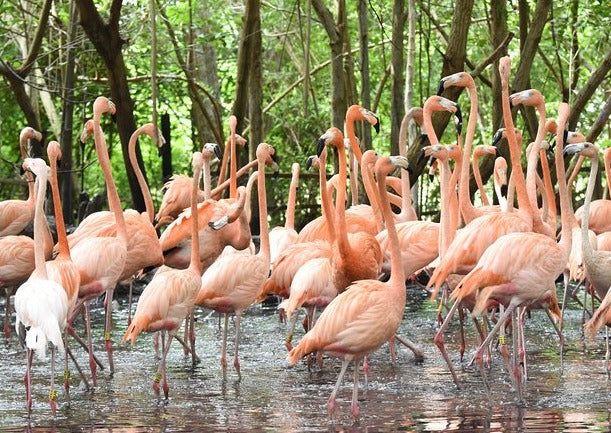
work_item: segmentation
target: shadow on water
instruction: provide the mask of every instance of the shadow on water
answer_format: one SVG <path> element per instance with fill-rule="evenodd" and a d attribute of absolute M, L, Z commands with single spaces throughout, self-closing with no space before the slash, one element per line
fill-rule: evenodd
<path fill-rule="evenodd" d="M 485 393 L 478 372 L 459 361 L 456 324 L 446 334 L 447 345 L 463 385 L 459 391 L 452 383 L 451 377 L 432 340 L 436 328 L 434 307 L 420 289 L 409 288 L 408 305 L 400 333 L 418 344 L 425 352 L 425 361 L 419 365 L 404 347 L 399 346 L 399 356 L 395 364 L 390 363 L 387 344 L 370 357 L 370 376 L 366 392 L 362 380 L 359 396 L 361 420 L 354 424 L 350 413 L 351 377 L 350 371 L 338 395 L 338 417 L 333 423 L 326 416 L 326 403 L 340 368 L 335 360 L 325 359 L 323 370 L 308 371 L 304 362 L 291 369 L 286 367 L 284 341 L 286 326 L 279 323 L 273 307 L 254 307 L 243 317 L 240 353 L 243 379 L 239 382 L 230 362 L 233 351 L 233 322 L 230 327 L 228 349 L 230 365 L 225 381 L 221 373 L 219 359 L 221 335 L 217 316 L 199 310 L 196 323 L 197 351 L 202 361 L 194 369 L 176 341 L 168 356 L 170 397 L 167 401 L 156 399 L 151 386 L 156 366 L 150 334 L 142 334 L 134 347 L 115 345 L 115 375 L 111 378 L 105 370 L 99 371 L 98 388 L 87 393 L 74 370 L 72 374 L 71 404 L 66 403 L 62 383 L 58 383 L 58 415 L 53 421 L 48 403 L 49 363 L 35 360 L 33 371 L 33 411 L 29 426 L 25 414 L 23 376 L 26 354 L 15 341 L 0 345 L 0 432 L 193 432 L 376 432 L 385 431 L 422 432 L 611 432 L 611 387 L 604 372 L 604 341 L 600 336 L 593 342 L 583 343 L 580 330 L 581 312 L 575 309 L 568 311 L 565 332 L 567 343 L 564 374 L 560 376 L 557 339 L 544 313 L 534 311 L 526 326 L 528 378 L 524 405 L 519 405 L 500 358 L 495 354 L 490 372 L 491 390 Z M 95 348 L 101 360 L 106 363 L 102 335 L 103 311 L 99 306 L 93 310 Z M 117 304 L 113 339 L 116 343 L 125 332 L 127 311 Z M 467 360 L 474 349 L 475 336 L 467 331 Z M 86 355 L 81 349 L 74 349 L 83 368 L 87 365 Z M 61 380 L 62 366 L 57 368 L 57 380 Z"/>

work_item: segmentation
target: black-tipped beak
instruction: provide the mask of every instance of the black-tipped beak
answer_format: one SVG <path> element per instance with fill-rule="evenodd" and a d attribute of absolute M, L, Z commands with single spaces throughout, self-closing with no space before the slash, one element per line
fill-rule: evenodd
<path fill-rule="evenodd" d="M 456 126 L 457 134 L 460 135 L 462 131 L 462 114 L 459 106 L 457 104 L 456 108 L 456 112 L 454 113 L 456 118 Z"/>
<path fill-rule="evenodd" d="M 412 167 L 410 166 L 412 165 L 408 165 L 407 168 L 405 168 L 409 174 L 413 174 L 414 171 Z"/>
<path fill-rule="evenodd" d="M 377 134 L 380 130 L 380 120 L 378 116 L 374 115 L 375 119 L 376 117 L 376 122 L 373 126 Z"/>
<path fill-rule="evenodd" d="M 117 115 L 115 111 L 115 114 L 111 114 L 111 117 L 112 123 L 116 124 L 117 122 Z"/>
<path fill-rule="evenodd" d="M 274 152 L 271 156 L 272 161 L 276 163 L 277 164 L 279 164 L 279 158 L 277 154 L 275 153 Z"/>
<path fill-rule="evenodd" d="M 218 145 L 214 147 L 214 153 L 216 157 L 220 160 L 222 159 L 222 153 L 220 149 L 220 145 L 219 147 Z"/>
<path fill-rule="evenodd" d="M 436 158 L 432 156 L 429 159 L 429 166 L 432 166 L 434 163 Z M 435 177 L 434 174 L 429 173 L 429 181 L 433 181 Z"/>
<path fill-rule="evenodd" d="M 493 137 L 492 144 L 492 146 L 495 146 L 502 138 L 502 130 L 497 130 Z"/>
<path fill-rule="evenodd" d="M 563 132 L 563 143 L 566 144 L 568 139 L 568 130 L 565 129 Z"/>
<path fill-rule="evenodd" d="M 508 185 L 504 184 L 506 185 L 501 185 L 500 190 L 501 188 L 501 193 L 505 198 L 507 195 L 508 189 Z"/>
<path fill-rule="evenodd" d="M 499 149 L 497 148 L 495 148 L 495 157 L 499 157 L 502 156 Z"/>
<path fill-rule="evenodd" d="M 276 166 L 277 169 L 274 170 L 272 175 L 273 179 L 278 179 L 279 177 L 279 168 Z"/>
<path fill-rule="evenodd" d="M 419 146 L 420 146 L 425 143 L 428 139 L 428 135 L 424 134 L 421 134 L 419 138 Z"/>
<path fill-rule="evenodd" d="M 579 151 L 583 150 L 584 147 L 582 143 L 578 143 L 580 144 L 573 144 L 566 146 L 563 150 L 563 156 L 572 155 L 579 152 Z"/>
<path fill-rule="evenodd" d="M 439 82 L 439 85 L 437 91 L 437 96 L 441 96 L 445 88 L 444 85 L 445 80 L 443 79 L 442 78 Z"/>
<path fill-rule="evenodd" d="M 316 153 L 319 158 L 325 146 L 325 138 L 322 138 L 322 137 L 318 139 L 317 144 L 317 148 Z"/>
<path fill-rule="evenodd" d="M 509 105 L 510 109 L 512 109 L 514 105 L 513 106 L 512 98 L 510 95 L 509 100 Z"/>
<path fill-rule="evenodd" d="M 552 152 L 554 151 L 556 144 L 556 137 L 553 137 L 551 143 L 550 141 L 549 151 Z"/>
<path fill-rule="evenodd" d="M 425 150 L 423 149 L 422 148 L 418 156 L 417 163 L 418 165 L 422 165 L 421 164 L 425 157 Z"/>
<path fill-rule="evenodd" d="M 305 165 L 306 170 L 309 170 L 312 166 L 313 156 L 311 156 L 307 158 Z"/>

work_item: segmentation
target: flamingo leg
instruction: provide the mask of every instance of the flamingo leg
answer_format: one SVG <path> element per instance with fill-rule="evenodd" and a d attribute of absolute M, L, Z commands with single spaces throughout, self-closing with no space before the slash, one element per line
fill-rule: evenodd
<path fill-rule="evenodd" d="M 109 361 L 109 368 L 111 377 L 114 373 L 113 350 L 111 337 L 112 325 L 112 303 L 114 288 L 106 290 L 106 300 L 105 298 L 106 306 L 105 331 L 104 337 L 106 349 Z"/>
<path fill-rule="evenodd" d="M 519 320 L 518 324 L 520 332 L 519 337 L 519 349 L 520 361 L 523 372 L 522 381 L 526 382 L 527 378 L 527 363 L 526 356 L 525 337 L 524 333 L 526 308 L 524 307 L 519 308 L 518 320 Z"/>
<path fill-rule="evenodd" d="M 328 400 L 327 404 L 327 408 L 329 416 L 333 419 L 336 409 L 336 396 L 350 361 L 342 360 L 342 364 L 340 372 L 334 388 Z"/>
<path fill-rule="evenodd" d="M 606 325 L 605 330 L 606 350 L 605 354 L 605 358 L 607 377 L 608 380 L 611 379 L 611 365 L 609 361 L 610 359 L 610 354 L 609 333 L 609 327 L 607 326 Z"/>
<path fill-rule="evenodd" d="M 190 314 L 188 314 L 184 321 L 184 332 L 183 341 L 185 342 L 189 341 L 189 334 L 190 318 Z M 183 351 L 185 356 L 189 355 L 190 351 L 188 346 L 183 344 Z"/>
<path fill-rule="evenodd" d="M 133 276 L 130 280 L 128 298 L 128 315 L 127 322 L 128 328 L 131 323 L 132 317 L 132 309 L 133 289 Z"/>
<path fill-rule="evenodd" d="M 68 332 L 73 338 L 76 341 L 81 345 L 81 347 L 89 353 L 89 348 L 88 343 L 83 340 L 74 330 L 71 325 L 67 325 Z M 95 354 L 96 353 L 92 353 L 92 356 L 95 362 L 100 369 L 104 369 L 104 367 L 102 363 L 99 359 Z"/>
<path fill-rule="evenodd" d="M 66 346 L 66 352 L 67 354 L 73 362 L 78 371 L 81 378 L 85 384 L 87 390 L 91 389 L 90 388 L 89 382 L 87 380 L 82 369 L 78 363 L 77 362 L 72 352 L 68 346 Z M 69 381 L 70 375 L 69 371 L 67 369 L 65 373 L 64 371 L 64 377 L 68 379 L 65 380 Z"/>
<path fill-rule="evenodd" d="M 194 312 L 192 311 L 189 315 L 189 335 L 190 347 L 192 358 L 192 367 L 193 367 L 200 362 L 200 358 L 197 356 L 195 348 L 195 342 L 194 319 Z"/>
<path fill-rule="evenodd" d="M 285 345 L 288 351 L 292 350 L 293 346 L 292 347 L 292 342 L 294 331 L 300 310 L 296 310 L 298 311 L 295 311 L 290 320 L 289 325 L 289 331 L 286 338 L 285 343 Z"/>
<path fill-rule="evenodd" d="M 56 415 L 56 403 L 57 393 L 55 387 L 55 358 L 56 348 L 52 346 L 51 351 L 51 370 L 50 385 L 49 398 L 51 409 L 51 411 L 54 418 Z"/>
<path fill-rule="evenodd" d="M 64 385 L 66 400 L 69 404 L 70 400 L 70 374 L 68 366 L 68 331 L 66 327 L 63 338 L 64 342 L 64 346 L 66 349 L 66 353 L 64 357 Z"/>
<path fill-rule="evenodd" d="M 545 311 L 556 332 L 559 337 L 559 344 L 560 366 L 560 373 L 562 376 L 563 372 L 563 363 L 564 343 L 564 338 L 562 330 L 562 327 L 555 323 L 555 322 L 551 314 L 549 309 L 545 309 Z"/>
<path fill-rule="evenodd" d="M 168 399 L 169 391 L 169 386 L 167 380 L 167 376 L 166 359 L 171 343 L 173 337 L 169 332 L 168 334 L 167 343 L 164 351 L 161 363 L 162 367 L 161 372 L 163 383 L 163 387 L 164 395 L 166 400 Z"/>
<path fill-rule="evenodd" d="M 236 313 L 236 319 L 235 324 L 236 332 L 235 339 L 234 358 L 233 365 L 237 372 L 239 381 L 241 378 L 240 370 L 239 353 L 240 330 L 241 317 L 241 313 Z"/>
<path fill-rule="evenodd" d="M 452 375 L 453 380 L 456 386 L 460 389 L 460 386 L 458 378 L 452 363 L 445 347 L 443 334 L 448 326 L 459 304 L 459 300 L 456 300 L 449 311 L 444 320 L 441 326 L 435 335 L 434 340 L 435 343 L 439 349 L 444 359 L 445 360 Z"/>
<path fill-rule="evenodd" d="M 519 349 L 520 344 L 519 341 L 520 337 L 519 322 L 519 318 L 516 317 L 515 310 L 512 314 L 512 329 L 513 351 L 513 367 L 511 375 L 511 379 L 518 394 L 518 398 L 521 403 L 522 399 L 522 392 L 521 383 L 522 381 L 521 368 L 519 360 L 520 356 L 519 354 L 520 348 Z"/>
<path fill-rule="evenodd" d="M 162 378 L 162 374 L 161 371 L 163 367 L 163 363 L 165 359 L 164 355 L 166 351 L 165 338 L 165 331 L 160 331 L 156 334 L 160 334 L 161 340 L 162 352 L 161 360 L 160 358 L 158 368 L 154 376 L 152 386 L 155 393 L 158 398 L 160 394 L 160 382 Z"/>
<path fill-rule="evenodd" d="M 4 327 L 4 335 L 6 339 L 10 339 L 11 333 L 10 318 L 11 320 L 11 302 L 12 288 L 7 287 L 5 288 L 6 298 L 5 308 Z"/>
<path fill-rule="evenodd" d="M 31 412 L 32 401 L 31 390 L 31 367 L 33 355 L 33 351 L 31 349 L 27 349 L 26 354 L 26 373 L 24 379 L 25 386 L 26 390 L 26 406 L 28 417 L 30 416 Z"/>
<path fill-rule="evenodd" d="M 224 313 L 224 322 L 222 339 L 221 354 L 221 365 L 223 373 L 223 376 L 225 376 L 226 372 L 227 365 L 226 354 L 227 330 L 228 326 L 228 317 L 229 317 L 227 313 Z"/>
<path fill-rule="evenodd" d="M 424 360 L 424 354 L 421 349 L 416 346 L 413 342 L 408 339 L 395 334 L 394 338 L 400 343 L 404 345 L 406 347 L 413 352 L 416 362 L 420 362 Z"/>
<path fill-rule="evenodd" d="M 160 359 L 159 343 L 160 332 L 158 331 L 156 332 L 154 332 L 152 338 L 152 343 L 155 353 L 156 358 L 159 359 Z"/>
<path fill-rule="evenodd" d="M 390 352 L 391 362 L 392 363 L 394 364 L 396 357 L 396 351 L 395 336 L 392 336 L 389 341 Z"/>
<path fill-rule="evenodd" d="M 363 370 L 365 389 L 369 388 L 368 387 L 368 380 L 369 366 L 367 358 L 367 356 L 366 355 L 363 359 Z M 359 369 L 358 368 L 358 364 L 359 363 L 355 362 L 355 368 Z"/>
<path fill-rule="evenodd" d="M 92 383 L 94 387 L 97 386 L 96 367 L 96 363 L 93 356 L 92 338 L 91 331 L 90 308 L 90 303 L 88 300 L 85 304 L 85 316 L 87 335 L 87 340 L 89 356 L 89 364 L 92 376 Z"/>
<path fill-rule="evenodd" d="M 354 380 L 352 396 L 351 409 L 352 414 L 355 419 L 359 419 L 360 413 L 358 406 L 358 395 L 359 377 L 359 373 L 358 362 L 355 362 L 354 367 Z"/>
<path fill-rule="evenodd" d="M 460 328 L 459 326 L 460 340 L 460 346 L 459 348 L 461 364 L 463 361 L 466 344 L 465 342 L 464 325 L 464 311 L 461 307 L 460 309 L 458 309 L 459 316 L 459 320 Z"/>
<path fill-rule="evenodd" d="M 512 369 L 510 361 L 510 356 L 507 347 L 506 340 L 505 327 L 501 326 L 499 329 L 499 338 L 500 348 L 499 350 L 503 359 L 507 371 L 511 376 L 512 372 Z M 504 311 L 504 307 L 501 303 L 500 307 L 500 314 L 502 315 Z"/>

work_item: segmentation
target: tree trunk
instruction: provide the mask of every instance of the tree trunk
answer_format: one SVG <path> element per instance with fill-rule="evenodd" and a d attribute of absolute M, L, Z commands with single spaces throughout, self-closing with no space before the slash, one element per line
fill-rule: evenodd
<path fill-rule="evenodd" d="M 396 155 L 400 154 L 398 145 L 400 125 L 404 114 L 404 58 L 403 54 L 404 48 L 404 14 L 405 4 L 404 0 L 394 0 L 393 3 L 391 62 L 392 66 L 391 79 L 391 154 Z"/>
<path fill-rule="evenodd" d="M 360 54 L 359 61 L 361 76 L 361 104 L 367 108 L 371 108 L 371 84 L 369 66 L 369 50 L 368 46 L 369 42 L 368 33 L 368 15 L 367 4 L 365 0 L 358 0 L 358 7 L 359 35 L 359 42 Z M 362 142 L 364 142 L 364 149 L 371 149 L 372 138 L 371 129 L 366 127 L 363 132 L 362 138 Z"/>
<path fill-rule="evenodd" d="M 81 20 L 82 27 L 106 65 L 109 75 L 109 83 L 111 95 L 117 110 L 117 122 L 125 168 L 130 189 L 134 208 L 141 212 L 145 210 L 144 200 L 128 157 L 128 146 L 129 140 L 136 127 L 133 111 L 133 102 L 130 95 L 127 79 L 127 73 L 121 49 L 124 42 L 119 33 L 119 22 L 122 0 L 113 0 L 110 9 L 109 23 L 104 22 L 92 0 L 76 0 Z M 146 176 L 139 146 L 136 149 L 137 161 L 146 179 Z"/>
<path fill-rule="evenodd" d="M 248 94 L 250 134 L 249 135 L 249 160 L 254 159 L 257 145 L 264 141 L 262 106 L 263 102 L 262 51 L 261 21 L 260 10 L 261 4 L 260 0 L 249 0 L 249 9 L 252 15 L 253 23 L 254 27 L 252 33 L 252 38 L 249 64 Z M 241 161 L 241 165 L 245 164 L 249 161 Z"/>

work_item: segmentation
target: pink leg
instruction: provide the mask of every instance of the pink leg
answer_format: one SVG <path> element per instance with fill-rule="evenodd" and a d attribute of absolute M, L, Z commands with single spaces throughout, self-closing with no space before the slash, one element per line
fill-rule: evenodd
<path fill-rule="evenodd" d="M 391 363 L 394 363 L 396 358 L 396 351 L 395 336 L 393 336 L 389 341 L 390 353 Z"/>
<path fill-rule="evenodd" d="M 235 342 L 234 357 L 234 361 L 233 363 L 238 375 L 238 378 L 241 379 L 239 356 L 239 348 L 240 334 L 241 312 L 236 312 L 236 321 L 235 325 L 236 329 Z"/>
<path fill-rule="evenodd" d="M 111 377 L 114 373 L 113 350 L 111 337 L 112 325 L 112 303 L 114 288 L 106 290 L 106 303 L 105 338 L 105 345 L 109 361 L 109 368 Z"/>
<path fill-rule="evenodd" d="M 5 288 L 6 296 L 5 312 L 4 325 L 4 335 L 6 339 L 10 339 L 11 333 L 10 319 L 11 317 L 11 302 L 12 288 Z"/>
<path fill-rule="evenodd" d="M 358 361 L 355 361 L 354 368 L 354 380 L 352 398 L 351 407 L 351 411 L 353 416 L 355 420 L 359 418 L 360 412 L 358 406 L 358 388 L 359 382 L 358 378 L 359 376 Z"/>
<path fill-rule="evenodd" d="M 165 399 L 168 399 L 169 391 L 169 386 L 167 380 L 166 358 L 169 350 L 172 339 L 172 335 L 168 333 L 167 343 L 163 354 L 162 361 L 162 367 L 161 371 L 163 383 L 163 388 Z"/>
<path fill-rule="evenodd" d="M 26 354 L 26 373 L 24 379 L 25 386 L 26 390 L 26 406 L 28 417 L 30 416 L 31 412 L 32 401 L 31 390 L 31 368 L 33 353 L 32 349 L 27 349 Z"/>
<path fill-rule="evenodd" d="M 413 352 L 415 360 L 419 362 L 423 361 L 424 359 L 424 354 L 421 349 L 420 349 L 412 342 L 409 339 L 398 336 L 400 335 L 395 334 L 394 338 L 400 343 L 402 344 L 406 347 Z"/>
<path fill-rule="evenodd" d="M 190 318 L 191 314 L 190 314 L 185 318 L 184 323 L 184 332 L 183 341 L 185 342 L 189 341 L 189 334 Z M 189 355 L 189 349 L 187 345 L 184 345 L 183 348 L 184 355 L 187 356 Z"/>
<path fill-rule="evenodd" d="M 435 335 L 434 340 L 435 343 L 439 349 L 444 359 L 445 360 L 452 375 L 453 380 L 458 389 L 460 386 L 459 381 L 451 360 L 445 348 L 443 335 L 451 320 L 455 312 L 459 305 L 459 301 L 456 300 L 449 311 L 443 322 L 441 326 Z"/>
<path fill-rule="evenodd" d="M 296 310 L 293 314 L 290 320 L 289 325 L 289 331 L 286 338 L 285 343 L 285 345 L 288 351 L 292 350 L 293 346 L 292 347 L 292 342 L 294 331 L 300 310 Z"/>
<path fill-rule="evenodd" d="M 64 335 L 64 346 L 66 350 L 64 357 L 64 385 L 66 400 L 69 404 L 70 400 L 70 374 L 68 366 L 68 332 L 66 327 Z"/>
<path fill-rule="evenodd" d="M 159 359 L 160 359 L 159 343 L 160 331 L 156 331 L 158 332 L 154 332 L 152 338 L 152 343 L 155 353 L 156 358 Z"/>
<path fill-rule="evenodd" d="M 56 403 L 57 393 L 55 389 L 55 356 L 56 348 L 52 346 L 51 353 L 51 372 L 50 385 L 49 398 L 52 414 L 54 418 L 56 415 Z"/>
<path fill-rule="evenodd" d="M 96 363 L 93 356 L 92 337 L 91 332 L 90 309 L 90 303 L 88 300 L 85 304 L 85 316 L 87 335 L 87 339 L 89 355 L 89 363 L 92 376 L 92 383 L 94 387 L 97 386 L 96 367 Z"/>
<path fill-rule="evenodd" d="M 499 329 L 499 338 L 500 348 L 499 350 L 504 361 L 507 370 L 510 375 L 512 371 L 510 360 L 510 356 L 507 348 L 505 330 L 505 326 L 501 326 Z M 500 304 L 500 314 L 502 315 L 504 311 L 504 306 Z"/>
<path fill-rule="evenodd" d="M 157 334 L 161 334 L 160 336 L 161 338 L 162 354 L 161 358 L 159 362 L 158 368 L 154 376 L 152 386 L 156 396 L 159 397 L 160 393 L 160 382 L 162 378 L 162 373 L 163 363 L 165 359 L 164 356 L 166 352 L 165 339 L 165 331 L 158 331 Z"/>
<path fill-rule="evenodd" d="M 223 373 L 223 376 L 225 376 L 227 367 L 226 352 L 227 333 L 228 323 L 228 317 L 229 317 L 227 313 L 225 313 L 224 316 L 224 323 L 222 339 L 221 356 L 221 365 Z"/>
<path fill-rule="evenodd" d="M 461 308 L 458 309 L 459 315 L 459 320 L 460 328 L 459 326 L 460 340 L 460 345 L 459 349 L 460 355 L 460 361 L 463 362 L 464 354 L 466 346 L 465 340 L 464 329 L 464 310 Z"/>
<path fill-rule="evenodd" d="M 195 342 L 194 319 L 194 312 L 192 311 L 189 315 L 190 326 L 189 331 L 190 331 L 189 335 L 190 347 L 192 358 L 192 365 L 194 368 L 196 364 L 200 362 L 200 360 L 196 353 L 195 346 Z"/>
<path fill-rule="evenodd" d="M 340 386 L 348 366 L 349 361 L 342 360 L 342 366 L 335 386 L 328 400 L 327 405 L 328 413 L 331 418 L 333 418 L 336 410 L 336 397 L 339 387 Z"/>
<path fill-rule="evenodd" d="M 129 288 L 128 301 L 128 317 L 127 322 L 128 328 L 131 323 L 132 317 L 132 308 L 133 288 L 133 276 L 130 280 Z"/>
<path fill-rule="evenodd" d="M 519 401 L 522 401 L 522 390 L 521 386 L 522 380 L 522 372 L 520 362 L 520 344 L 518 340 L 520 339 L 520 333 L 519 326 L 520 328 L 519 317 L 514 311 L 512 314 L 512 336 L 514 349 L 513 350 L 513 362 L 512 381 L 517 392 Z"/>

